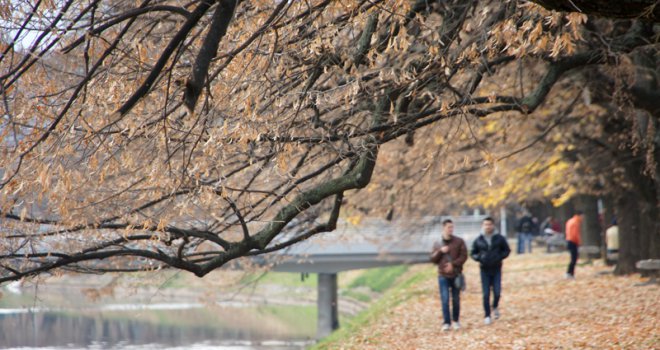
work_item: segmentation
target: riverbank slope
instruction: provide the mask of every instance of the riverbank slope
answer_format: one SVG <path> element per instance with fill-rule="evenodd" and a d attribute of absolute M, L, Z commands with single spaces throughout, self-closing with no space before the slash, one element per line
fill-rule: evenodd
<path fill-rule="evenodd" d="M 342 329 L 314 347 L 316 349 L 574 349 L 660 349 L 660 285 L 635 286 L 645 280 L 636 275 L 618 277 L 608 273 L 612 269 L 601 264 L 581 264 L 577 267 L 575 280 L 564 279 L 568 255 L 536 253 L 529 255 L 513 255 L 505 261 L 501 307 L 502 317 L 489 326 L 484 325 L 478 265 L 471 260 L 466 264 L 467 290 L 462 294 L 461 331 L 441 332 L 441 310 L 434 267 L 430 265 L 413 266 L 400 280 L 398 284 L 355 319 L 352 325 L 342 325 Z"/>

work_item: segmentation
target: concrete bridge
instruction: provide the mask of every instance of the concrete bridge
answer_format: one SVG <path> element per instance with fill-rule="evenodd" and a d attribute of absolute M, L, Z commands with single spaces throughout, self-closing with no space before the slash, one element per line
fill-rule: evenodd
<path fill-rule="evenodd" d="M 392 221 L 392 222 L 376 219 L 366 219 L 356 226 L 345 222 L 339 223 L 335 231 L 323 234 L 295 245 L 286 250 L 275 253 L 268 257 L 268 263 L 273 264 L 271 270 L 281 272 L 318 273 L 318 293 L 317 297 L 318 315 L 317 337 L 323 338 L 339 327 L 337 308 L 337 273 L 342 271 L 407 264 L 428 263 L 431 248 L 434 242 L 440 239 L 441 223 L 446 218 L 451 218 L 455 226 L 454 234 L 466 240 L 468 247 L 479 234 L 484 215 L 447 217 L 441 216 Z"/>

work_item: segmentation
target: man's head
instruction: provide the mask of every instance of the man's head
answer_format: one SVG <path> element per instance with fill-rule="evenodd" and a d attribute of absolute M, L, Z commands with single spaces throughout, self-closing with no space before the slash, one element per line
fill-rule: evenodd
<path fill-rule="evenodd" d="M 575 210 L 574 212 L 574 216 L 581 216 L 583 215 L 583 211 L 581 210 Z"/>
<path fill-rule="evenodd" d="M 443 230 L 442 235 L 444 239 L 450 239 L 453 235 L 454 225 L 452 220 L 450 219 L 446 219 L 442 222 Z"/>
<path fill-rule="evenodd" d="M 489 217 L 486 217 L 483 221 L 482 226 L 484 233 L 490 235 L 494 233 L 495 227 L 493 218 Z"/>

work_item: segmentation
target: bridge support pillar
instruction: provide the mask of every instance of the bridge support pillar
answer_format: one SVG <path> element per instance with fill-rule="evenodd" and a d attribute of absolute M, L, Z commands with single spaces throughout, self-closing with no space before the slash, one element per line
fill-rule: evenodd
<path fill-rule="evenodd" d="M 339 327 L 338 313 L 337 282 L 337 273 L 318 273 L 318 283 L 317 306 L 318 311 L 317 336 L 320 339 L 326 337 Z"/>

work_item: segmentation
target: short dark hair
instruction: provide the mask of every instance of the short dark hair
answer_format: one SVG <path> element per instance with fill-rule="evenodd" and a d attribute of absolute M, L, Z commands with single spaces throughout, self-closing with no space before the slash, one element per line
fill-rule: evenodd
<path fill-rule="evenodd" d="M 574 212 L 574 215 L 583 215 L 583 211 L 578 209 L 577 208 Z"/>
<path fill-rule="evenodd" d="M 484 217 L 483 221 L 489 221 L 493 223 L 494 223 L 494 219 L 491 217 L 489 216 L 485 218 Z"/>
<path fill-rule="evenodd" d="M 453 224 L 453 221 L 450 219 L 446 219 L 442 221 L 442 225 L 443 227 L 447 225 L 448 224 Z"/>

